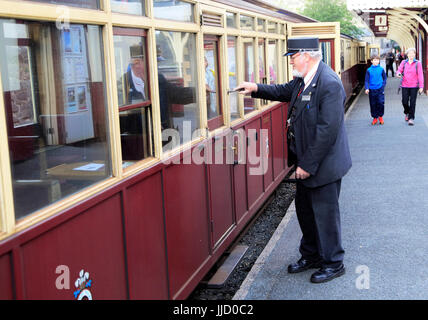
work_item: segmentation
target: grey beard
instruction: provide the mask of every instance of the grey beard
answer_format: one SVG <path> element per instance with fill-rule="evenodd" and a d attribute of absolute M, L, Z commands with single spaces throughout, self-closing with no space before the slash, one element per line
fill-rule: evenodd
<path fill-rule="evenodd" d="M 300 72 L 294 69 L 293 68 L 292 74 L 293 76 L 299 78 L 303 78 L 303 74 Z"/>
<path fill-rule="evenodd" d="M 296 71 L 298 70 L 293 68 L 292 74 L 294 77 L 303 78 L 304 78 L 304 75 L 307 74 L 308 70 L 308 65 L 305 65 L 304 70 L 302 72 Z"/>

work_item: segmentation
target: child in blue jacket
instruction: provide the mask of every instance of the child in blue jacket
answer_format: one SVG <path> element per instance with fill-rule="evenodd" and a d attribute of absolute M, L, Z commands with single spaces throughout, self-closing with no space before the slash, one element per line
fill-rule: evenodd
<path fill-rule="evenodd" d="M 383 119 L 384 111 L 384 90 L 386 83 L 386 74 L 383 68 L 379 65 L 380 61 L 380 57 L 377 55 L 373 55 L 371 58 L 372 66 L 367 69 L 365 77 L 365 93 L 369 95 L 370 107 L 371 115 L 373 118 L 372 125 L 376 124 L 378 120 L 381 125 L 385 124 Z"/>

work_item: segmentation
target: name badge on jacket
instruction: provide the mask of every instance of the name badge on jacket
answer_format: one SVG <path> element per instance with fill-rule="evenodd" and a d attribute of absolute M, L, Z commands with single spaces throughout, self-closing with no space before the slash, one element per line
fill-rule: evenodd
<path fill-rule="evenodd" d="M 309 95 L 303 95 L 302 97 L 302 101 L 310 101 L 311 96 Z"/>

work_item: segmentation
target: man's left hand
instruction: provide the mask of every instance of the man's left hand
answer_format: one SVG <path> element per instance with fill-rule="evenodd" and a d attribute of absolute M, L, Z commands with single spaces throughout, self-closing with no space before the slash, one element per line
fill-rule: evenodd
<path fill-rule="evenodd" d="M 306 171 L 299 167 L 297 167 L 295 174 L 296 179 L 307 179 L 310 175 L 310 173 L 306 172 Z"/>

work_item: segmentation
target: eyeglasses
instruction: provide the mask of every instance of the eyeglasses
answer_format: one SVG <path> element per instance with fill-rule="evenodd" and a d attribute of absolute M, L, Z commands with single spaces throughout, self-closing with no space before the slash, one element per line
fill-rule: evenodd
<path fill-rule="evenodd" d="M 298 57 L 302 56 L 301 55 L 300 53 L 297 53 L 295 54 L 291 56 L 290 55 L 290 60 L 293 61 Z"/>

